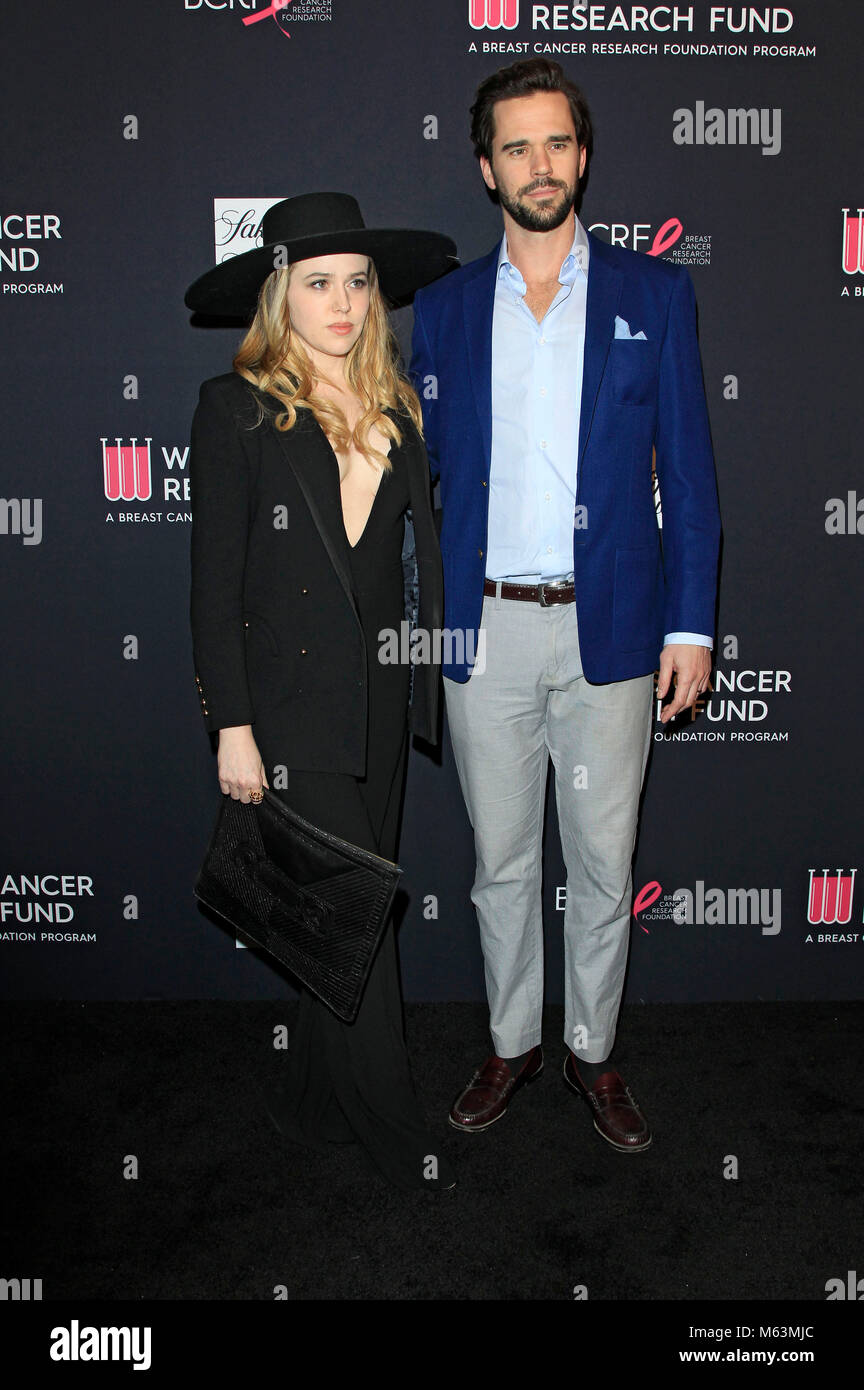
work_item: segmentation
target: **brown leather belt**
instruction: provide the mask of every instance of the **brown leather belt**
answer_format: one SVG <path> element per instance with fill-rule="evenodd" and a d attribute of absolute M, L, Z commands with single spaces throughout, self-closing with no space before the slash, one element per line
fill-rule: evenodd
<path fill-rule="evenodd" d="M 574 581 L 554 581 L 537 585 L 520 584 L 504 581 L 500 585 L 502 598 L 536 602 L 545 607 L 555 604 L 572 603 L 575 599 Z M 483 594 L 489 596 L 496 596 L 498 581 L 487 578 L 484 581 Z"/>

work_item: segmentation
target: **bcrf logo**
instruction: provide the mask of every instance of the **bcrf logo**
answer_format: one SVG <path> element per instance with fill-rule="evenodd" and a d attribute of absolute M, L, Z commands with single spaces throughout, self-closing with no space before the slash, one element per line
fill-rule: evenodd
<path fill-rule="evenodd" d="M 633 224 L 596 222 L 590 225 L 588 230 L 596 234 L 598 233 L 612 245 L 629 247 L 655 257 L 663 257 L 681 237 L 684 229 L 680 219 L 674 216 L 668 218 L 655 230 L 650 223 Z"/>
<path fill-rule="evenodd" d="M 518 25 L 519 15 L 519 0 L 469 0 L 469 24 L 474 29 L 513 29 Z"/>

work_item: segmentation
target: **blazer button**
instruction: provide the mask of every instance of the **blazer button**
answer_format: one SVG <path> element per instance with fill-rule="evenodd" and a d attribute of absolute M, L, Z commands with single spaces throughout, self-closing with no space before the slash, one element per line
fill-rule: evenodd
<path fill-rule="evenodd" d="M 249 624 L 249 622 L 248 620 L 244 620 L 244 626 L 248 628 Z"/>
<path fill-rule="evenodd" d="M 484 488 L 487 487 L 487 483 L 484 479 L 482 482 L 482 485 Z"/>
<path fill-rule="evenodd" d="M 309 590 L 305 587 L 303 587 L 300 591 L 301 595 L 308 595 Z"/>
<path fill-rule="evenodd" d="M 483 556 L 483 551 L 482 549 L 478 549 L 478 555 L 481 559 Z"/>
<path fill-rule="evenodd" d="M 308 654 L 307 649 L 303 648 L 304 649 L 300 649 L 300 654 L 306 656 L 304 655 Z"/>

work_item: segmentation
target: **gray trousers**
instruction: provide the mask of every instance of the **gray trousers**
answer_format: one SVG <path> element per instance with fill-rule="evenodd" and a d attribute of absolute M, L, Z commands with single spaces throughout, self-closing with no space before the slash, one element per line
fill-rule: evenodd
<path fill-rule="evenodd" d="M 640 793 L 650 744 L 653 675 L 600 685 L 589 684 L 582 673 L 575 603 L 543 607 L 538 603 L 485 597 L 478 650 L 484 657 L 465 684 L 445 678 L 447 715 L 459 778 L 475 837 L 476 873 L 472 894 L 480 928 L 493 1045 L 497 1056 L 520 1055 L 541 1041 L 543 989 L 542 836 L 548 761 L 552 757 L 563 855 L 567 872 L 565 915 L 565 1042 L 583 1061 L 603 1062 L 612 1048 L 623 987 L 629 941 L 633 855 Z"/>

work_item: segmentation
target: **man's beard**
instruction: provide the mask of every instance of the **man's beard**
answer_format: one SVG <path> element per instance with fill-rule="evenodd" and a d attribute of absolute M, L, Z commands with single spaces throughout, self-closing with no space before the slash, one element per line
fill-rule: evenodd
<path fill-rule="evenodd" d="M 518 226 L 530 231 L 547 231 L 555 229 L 567 219 L 575 203 L 578 185 L 569 186 L 559 181 L 548 181 L 550 194 L 563 193 L 560 203 L 551 203 L 545 206 L 532 202 L 522 202 L 521 198 L 541 185 L 541 181 L 536 181 L 522 189 L 514 196 L 506 195 L 499 185 L 497 190 L 500 202 Z"/>

